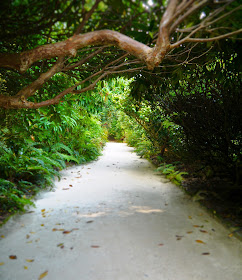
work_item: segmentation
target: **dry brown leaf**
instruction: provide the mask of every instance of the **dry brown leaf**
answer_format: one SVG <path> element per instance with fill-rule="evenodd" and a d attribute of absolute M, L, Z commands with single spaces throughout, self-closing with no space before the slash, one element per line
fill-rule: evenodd
<path fill-rule="evenodd" d="M 205 233 L 209 233 L 205 230 L 200 230 L 200 232 Z"/>
<path fill-rule="evenodd" d="M 232 237 L 233 235 L 233 233 L 228 234 L 229 237 Z"/>
<path fill-rule="evenodd" d="M 35 261 L 33 260 L 35 259 L 26 259 L 26 261 L 30 263 Z"/>
<path fill-rule="evenodd" d="M 68 234 L 72 232 L 73 231 L 63 231 L 63 234 Z"/>
<path fill-rule="evenodd" d="M 30 235 L 28 233 L 26 236 L 26 239 L 29 239 L 30 237 Z"/>
<path fill-rule="evenodd" d="M 192 216 L 188 216 L 189 219 L 192 219 Z"/>
<path fill-rule="evenodd" d="M 176 235 L 177 239 L 177 240 L 181 240 L 183 238 L 181 237 L 185 237 L 183 236 Z"/>
<path fill-rule="evenodd" d="M 41 226 L 44 226 L 44 224 L 41 224 Z"/>
<path fill-rule="evenodd" d="M 30 234 L 35 234 L 37 232 L 30 232 Z"/>
<path fill-rule="evenodd" d="M 85 222 L 87 223 L 91 223 L 95 221 L 91 220 L 89 221 Z"/>
<path fill-rule="evenodd" d="M 187 234 L 189 234 L 193 233 L 193 231 L 188 231 Z"/>
<path fill-rule="evenodd" d="M 10 255 L 9 258 L 12 259 L 17 259 L 17 256 L 15 255 Z"/>
<path fill-rule="evenodd" d="M 163 246 L 165 244 L 161 243 L 159 244 L 157 245 L 159 246 Z"/>
<path fill-rule="evenodd" d="M 73 187 L 74 186 L 70 184 L 69 187 Z"/>
<path fill-rule="evenodd" d="M 197 225 L 193 225 L 193 227 L 198 228 L 202 226 Z"/>
<path fill-rule="evenodd" d="M 5 263 L 4 262 L 0 262 L 0 266 L 4 265 Z"/>
<path fill-rule="evenodd" d="M 44 278 L 46 275 L 47 277 L 48 271 L 43 272 L 39 277 L 38 280 L 40 280 Z"/>
<path fill-rule="evenodd" d="M 210 253 L 209 252 L 206 252 L 202 253 L 202 255 L 210 255 Z"/>
<path fill-rule="evenodd" d="M 62 188 L 62 190 L 69 190 L 69 188 Z"/>
<path fill-rule="evenodd" d="M 92 245 L 91 248 L 100 248 L 100 246 L 96 245 Z"/>
<path fill-rule="evenodd" d="M 201 240 L 196 240 L 197 243 L 206 244 L 206 243 Z"/>
<path fill-rule="evenodd" d="M 1 238 L 5 238 L 5 236 L 3 235 L 1 235 Z"/>
<path fill-rule="evenodd" d="M 64 229 L 60 228 L 62 229 L 53 228 L 52 231 L 64 231 Z"/>
<path fill-rule="evenodd" d="M 41 212 L 45 212 L 45 209 L 42 209 Z"/>

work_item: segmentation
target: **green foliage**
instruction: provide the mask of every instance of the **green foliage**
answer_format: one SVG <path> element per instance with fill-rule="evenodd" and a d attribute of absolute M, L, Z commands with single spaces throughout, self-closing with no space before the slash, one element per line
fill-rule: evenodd
<path fill-rule="evenodd" d="M 172 182 L 177 185 L 181 185 L 182 181 L 184 180 L 183 175 L 188 175 L 188 173 L 186 172 L 181 172 L 177 170 L 176 171 L 176 166 L 172 165 L 174 164 L 168 164 L 164 163 L 156 169 L 160 172 L 165 175 L 166 175 L 167 178 Z"/>
<path fill-rule="evenodd" d="M 76 98 L 67 99 L 65 103 L 37 110 L 26 110 L 12 111 L 0 110 L 0 179 L 5 181 L 4 188 L 1 189 L 1 209 L 5 211 L 10 211 L 23 210 L 25 205 L 29 204 L 29 197 L 33 195 L 40 189 L 46 186 L 51 186 L 54 178 L 59 176 L 59 171 L 67 166 L 65 164 L 80 164 L 97 158 L 100 154 L 102 148 L 106 141 L 105 129 L 101 125 L 98 114 L 102 107 L 102 99 L 95 92 L 88 94 L 84 94 L 82 100 L 80 97 Z M 96 95 L 97 103 L 94 107 Z"/>
<path fill-rule="evenodd" d="M 18 189 L 17 189 L 15 184 L 7 180 L 1 179 L 0 177 L 0 199 L 1 211 L 6 211 L 13 212 L 19 210 L 23 211 L 25 206 L 33 205 L 33 202 L 25 196 L 24 192 Z M 21 181 L 23 187 L 25 184 L 25 182 Z"/>

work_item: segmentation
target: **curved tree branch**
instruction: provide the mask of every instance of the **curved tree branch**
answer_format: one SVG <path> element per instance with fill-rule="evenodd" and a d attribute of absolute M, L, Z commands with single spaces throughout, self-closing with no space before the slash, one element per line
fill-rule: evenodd
<path fill-rule="evenodd" d="M 77 50 L 91 45 L 100 45 L 105 46 L 112 45 L 116 46 L 125 51 L 137 57 L 141 60 L 148 63 L 146 64 L 152 68 L 153 68 L 152 64 L 149 58 L 152 54 L 152 48 L 131 38 L 116 31 L 108 30 L 100 30 L 78 35 L 75 35 L 64 41 L 53 44 L 49 44 L 38 47 L 34 49 L 17 54 L 0 54 L 0 67 L 10 68 L 18 70 L 22 73 L 26 71 L 33 63 L 41 59 L 49 59 L 54 57 L 65 56 L 76 56 Z"/>

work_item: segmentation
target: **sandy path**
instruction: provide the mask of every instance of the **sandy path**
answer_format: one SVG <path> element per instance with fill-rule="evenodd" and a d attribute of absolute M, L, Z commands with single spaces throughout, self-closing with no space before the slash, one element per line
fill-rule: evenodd
<path fill-rule="evenodd" d="M 235 238 L 228 236 L 229 232 L 217 222 L 205 213 L 203 209 L 194 203 L 177 188 L 155 173 L 154 168 L 151 164 L 131 153 L 132 149 L 123 144 L 113 143 L 108 143 L 103 155 L 99 160 L 87 165 L 76 167 L 63 171 L 61 181 L 56 183 L 55 191 L 45 193 L 41 195 L 36 202 L 36 208 L 31 209 L 30 213 L 15 217 L 0 229 L 0 280 L 30 280 L 34 279 L 59 280 L 140 280 L 144 279 L 163 280 L 242 280 L 242 250 L 241 242 Z M 18 259 L 9 259 L 9 255 L 16 255 Z"/>

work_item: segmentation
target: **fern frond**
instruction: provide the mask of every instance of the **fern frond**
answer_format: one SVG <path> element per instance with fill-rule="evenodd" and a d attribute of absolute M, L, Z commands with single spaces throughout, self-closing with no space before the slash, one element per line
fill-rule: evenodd
<path fill-rule="evenodd" d="M 67 146 L 62 143 L 57 143 L 53 145 L 52 148 L 52 152 L 57 152 L 61 150 L 65 150 L 66 151 L 71 155 L 73 154 L 73 151 Z"/>
<path fill-rule="evenodd" d="M 79 163 L 79 160 L 75 157 L 71 155 L 69 155 L 63 154 L 58 152 L 57 154 L 64 159 L 69 162 L 72 161 L 77 162 L 75 163 Z"/>

